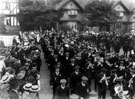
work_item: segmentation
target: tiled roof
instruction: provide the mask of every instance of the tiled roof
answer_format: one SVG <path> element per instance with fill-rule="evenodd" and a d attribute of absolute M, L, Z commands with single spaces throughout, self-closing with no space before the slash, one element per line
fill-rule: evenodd
<path fill-rule="evenodd" d="M 135 7 L 135 0 L 112 0 L 114 3 L 114 7 L 116 5 L 120 2 L 122 2 L 125 7 L 130 11 L 132 11 Z"/>
<path fill-rule="evenodd" d="M 130 11 L 133 11 L 131 10 L 135 9 L 135 0 L 111 0 L 114 4 L 114 6 L 118 4 L 116 3 L 119 3 L 121 1 L 126 8 Z M 79 5 L 84 9 L 86 5 L 90 2 L 95 1 L 93 0 L 73 0 L 76 1 L 78 4 Z M 61 2 L 57 4 L 55 8 L 58 9 L 59 9 L 65 4 L 69 2 L 71 0 L 62 0 Z"/>
<path fill-rule="evenodd" d="M 77 3 L 78 1 L 78 5 L 79 3 L 81 7 L 84 8 L 85 8 L 85 6 L 89 3 L 93 1 L 94 0 L 76 0 Z"/>
<path fill-rule="evenodd" d="M 56 4 L 55 9 L 58 10 L 61 9 L 63 7 L 63 5 L 67 4 L 69 2 L 72 1 L 75 2 L 80 7 L 80 9 L 83 9 L 83 6 L 81 4 L 82 4 L 81 2 L 78 2 L 79 0 L 62 0 L 60 3 Z M 81 1 L 81 0 L 80 1 Z M 83 0 L 82 0 L 83 1 Z"/>

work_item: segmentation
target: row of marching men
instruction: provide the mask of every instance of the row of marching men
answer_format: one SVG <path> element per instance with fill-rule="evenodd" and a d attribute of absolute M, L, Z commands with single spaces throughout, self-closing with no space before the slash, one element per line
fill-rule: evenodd
<path fill-rule="evenodd" d="M 128 70 L 130 71 L 122 70 L 116 69 L 112 69 L 110 74 L 108 75 L 107 71 L 109 71 L 105 68 L 101 68 L 101 71 L 98 71 L 97 75 L 93 76 L 95 77 L 90 77 L 90 78 L 85 74 L 80 71 L 80 67 L 75 65 L 74 72 L 72 72 L 70 77 L 67 80 L 66 78 L 60 70 L 60 67 L 56 67 L 55 70 L 55 72 L 51 74 L 50 84 L 53 91 L 54 99 L 60 99 L 58 98 L 54 98 L 60 95 L 60 97 L 63 96 L 63 93 L 60 92 L 63 92 L 57 89 L 60 88 L 58 87 L 63 88 L 59 86 L 64 83 L 62 82 L 64 78 L 64 82 L 65 80 L 64 84 L 68 86 L 70 94 L 76 94 L 80 97 L 82 97 L 85 99 L 86 99 L 90 96 L 91 92 L 91 80 L 94 79 L 95 81 L 95 87 L 97 87 L 95 91 L 99 92 L 98 93 L 98 99 L 106 99 L 106 93 L 108 89 L 110 91 L 110 95 L 112 98 L 113 99 L 129 99 L 129 97 L 132 99 L 134 99 L 134 93 L 135 79 L 134 74 L 135 76 L 135 70 L 133 69 Z M 125 75 L 122 75 L 124 74 L 124 71 L 125 71 Z M 125 97 L 126 98 L 121 98 L 121 97 Z M 62 99 L 64 98 L 59 98 Z M 122 72 L 120 73 L 118 72 Z"/>
<path fill-rule="evenodd" d="M 1 93 L 0 97 L 3 97 L 3 98 L 0 98 L 1 99 L 39 99 L 39 97 L 38 93 L 40 90 L 40 75 L 39 75 L 41 63 L 40 54 L 40 50 L 36 44 L 34 43 L 27 46 L 24 46 L 20 44 L 16 44 L 11 47 L 9 52 L 7 52 L 8 54 L 0 60 L 0 76 L 1 74 L 0 83 L 0 89 L 2 93 Z M 6 92 L 6 95 L 4 95 L 5 94 Z M 6 97 L 8 98 L 5 98 Z"/>
<path fill-rule="evenodd" d="M 94 79 L 95 83 L 95 90 L 98 91 L 98 95 L 99 99 L 103 98 L 104 99 L 106 98 L 106 93 L 108 89 L 111 91 L 111 97 L 115 99 L 120 98 L 120 95 L 117 95 L 114 89 L 118 89 L 114 87 L 120 85 L 121 85 L 125 86 L 123 88 L 129 92 L 127 96 L 133 97 L 134 96 L 134 92 L 133 88 L 135 87 L 130 88 L 130 85 L 129 87 L 131 80 L 133 81 L 133 79 L 130 80 L 132 77 L 134 70 L 134 65 L 133 65 L 131 60 L 128 59 L 123 57 L 124 56 L 119 57 L 117 53 L 113 52 L 114 53 L 106 53 L 102 51 L 98 52 L 97 52 L 93 46 L 86 45 L 90 47 L 83 46 L 85 42 L 73 43 L 63 43 L 65 42 L 60 40 L 60 42 L 64 42 L 61 44 L 56 43 L 54 39 L 50 39 L 50 37 L 45 36 L 45 38 L 43 38 L 43 42 L 41 43 L 43 50 L 45 54 L 45 58 L 48 65 L 48 67 L 51 73 L 51 78 L 50 83 L 52 90 L 53 88 L 54 97 L 57 96 L 57 88 L 60 84 L 61 79 L 65 78 L 67 84 L 70 88 L 71 94 L 76 93 L 76 85 L 83 80 L 80 78 L 85 76 L 88 86 L 92 85 L 91 84 L 91 80 Z M 79 96 L 84 98 L 88 95 L 82 96 L 81 95 L 81 90 L 79 94 Z M 88 94 L 90 91 L 90 87 L 86 87 L 87 90 L 87 88 L 89 89 Z M 54 41 L 54 45 L 49 42 Z M 132 86 L 134 83 L 131 83 Z M 83 83 L 82 86 L 84 85 Z"/>

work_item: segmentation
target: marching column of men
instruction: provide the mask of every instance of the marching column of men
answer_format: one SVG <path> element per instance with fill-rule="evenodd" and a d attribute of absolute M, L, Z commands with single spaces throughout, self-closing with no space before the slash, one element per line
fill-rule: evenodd
<path fill-rule="evenodd" d="M 69 37 L 51 32 L 47 34 L 44 34 L 41 38 L 41 45 L 44 52 L 46 61 L 48 65 L 48 69 L 50 70 L 51 74 L 50 84 L 52 89 L 53 89 L 53 98 L 56 99 L 70 99 L 68 98 L 70 97 L 66 95 L 74 94 L 78 95 L 81 99 L 86 99 L 90 98 L 91 86 L 91 80 L 94 79 L 95 83 L 95 89 L 98 93 L 98 99 L 106 99 L 106 94 L 107 90 L 110 90 L 110 96 L 114 99 L 123 99 L 123 97 L 129 97 L 132 99 L 134 98 L 135 90 L 135 75 L 134 77 L 135 71 L 135 65 L 133 61 L 123 56 L 119 56 L 115 51 L 110 52 L 105 50 L 107 49 L 102 47 L 102 46 L 98 48 L 97 45 L 93 45 L 84 40 L 80 41 L 73 36 Z M 66 87 L 66 92 L 65 90 Z"/>

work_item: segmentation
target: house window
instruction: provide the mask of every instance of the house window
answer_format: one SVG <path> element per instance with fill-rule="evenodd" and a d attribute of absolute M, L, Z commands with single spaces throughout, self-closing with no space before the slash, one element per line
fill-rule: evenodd
<path fill-rule="evenodd" d="M 122 12 L 118 12 L 118 15 L 121 19 L 124 15 L 124 13 Z"/>
<path fill-rule="evenodd" d="M 77 29 L 77 23 L 75 22 L 68 22 L 68 26 L 72 29 Z"/>
<path fill-rule="evenodd" d="M 10 17 L 5 17 L 4 20 L 4 24 L 10 26 L 19 26 L 19 23 L 16 17 L 12 16 Z"/>
<path fill-rule="evenodd" d="M 78 13 L 78 11 L 76 10 L 69 10 L 68 13 L 68 15 L 77 15 Z"/>
<path fill-rule="evenodd" d="M 122 28 L 122 24 L 120 23 L 116 23 L 116 29 L 121 29 Z"/>
<path fill-rule="evenodd" d="M 132 26 L 133 29 L 135 29 L 135 23 L 133 23 Z"/>

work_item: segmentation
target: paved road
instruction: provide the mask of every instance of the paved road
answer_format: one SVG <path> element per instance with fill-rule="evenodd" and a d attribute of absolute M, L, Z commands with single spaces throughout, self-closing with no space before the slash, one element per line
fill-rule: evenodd
<path fill-rule="evenodd" d="M 44 56 L 42 52 L 41 54 L 42 63 L 40 75 L 41 75 L 41 80 L 40 78 L 41 84 L 41 89 L 39 93 L 39 95 L 40 99 L 52 99 L 52 91 L 49 84 L 50 77 L 50 73 L 49 73 L 47 65 L 44 59 Z M 112 98 L 108 95 L 110 94 L 108 90 L 106 99 L 110 99 Z M 92 80 L 92 87 L 91 88 L 93 92 L 94 88 L 94 86 L 93 88 L 94 84 Z M 96 97 L 92 97 L 89 99 L 98 99 L 97 95 Z M 122 48 L 120 51 L 120 54 L 122 54 Z"/>
<path fill-rule="evenodd" d="M 40 99 L 52 99 L 52 91 L 49 84 L 50 76 L 50 74 L 48 70 L 47 65 L 45 62 L 43 53 L 41 53 L 42 64 L 41 69 L 40 76 L 41 74 L 41 80 L 40 78 L 41 85 L 41 89 L 39 93 L 39 95 Z"/>

